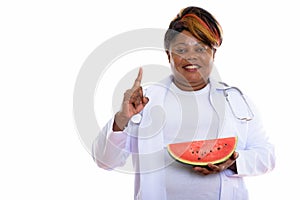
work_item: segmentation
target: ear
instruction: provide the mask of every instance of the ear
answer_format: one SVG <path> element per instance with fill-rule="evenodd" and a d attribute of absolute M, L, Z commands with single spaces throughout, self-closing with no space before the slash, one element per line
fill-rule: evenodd
<path fill-rule="evenodd" d="M 215 58 L 215 54 L 217 50 L 214 48 L 213 49 L 213 61 Z"/>
<path fill-rule="evenodd" d="M 168 57 L 168 60 L 170 64 L 170 52 L 167 50 L 165 51 Z"/>

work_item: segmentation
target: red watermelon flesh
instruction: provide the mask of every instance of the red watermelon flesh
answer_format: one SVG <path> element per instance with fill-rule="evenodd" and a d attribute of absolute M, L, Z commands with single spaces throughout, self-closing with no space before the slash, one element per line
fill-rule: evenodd
<path fill-rule="evenodd" d="M 167 149 L 170 155 L 176 160 L 183 163 L 192 165 L 197 166 L 205 166 L 209 163 L 216 164 L 226 161 L 234 152 L 236 148 L 237 142 L 237 137 L 229 137 L 225 138 L 221 138 L 209 140 L 205 140 L 186 142 L 169 144 Z M 205 143 L 206 150 L 200 150 L 204 143 Z M 207 149 L 207 147 L 208 146 L 211 148 Z"/>

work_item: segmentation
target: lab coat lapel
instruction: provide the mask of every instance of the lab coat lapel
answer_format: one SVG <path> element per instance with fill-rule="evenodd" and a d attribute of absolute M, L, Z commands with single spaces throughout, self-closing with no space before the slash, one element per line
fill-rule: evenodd
<path fill-rule="evenodd" d="M 209 134 L 208 137 L 209 139 L 221 137 L 220 136 L 224 126 L 225 120 L 226 108 L 226 104 L 223 92 L 222 91 L 223 86 L 217 81 L 213 79 L 210 79 L 210 87 L 211 85 L 210 92 L 210 101 L 212 105 L 215 112 L 214 113 L 213 118 L 208 134 Z"/>
<path fill-rule="evenodd" d="M 143 117 L 141 123 L 139 127 L 139 138 L 138 142 L 139 156 L 139 167 L 141 175 L 140 194 L 142 200 L 151 200 L 155 199 L 166 200 L 165 173 L 163 169 L 165 166 L 164 152 L 163 137 L 163 126 L 165 122 L 165 113 L 163 109 L 164 99 L 169 86 L 171 82 L 171 78 L 169 77 L 163 81 L 153 86 L 147 91 L 146 96 L 152 97 L 151 98 L 143 113 Z"/>

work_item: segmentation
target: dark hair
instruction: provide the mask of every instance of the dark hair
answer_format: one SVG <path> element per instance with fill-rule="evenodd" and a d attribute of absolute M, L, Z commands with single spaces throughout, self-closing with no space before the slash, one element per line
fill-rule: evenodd
<path fill-rule="evenodd" d="M 176 35 L 185 30 L 191 33 L 195 37 L 208 46 L 215 49 L 221 45 L 222 41 L 222 29 L 220 25 L 216 19 L 207 11 L 202 8 L 191 6 L 193 7 L 188 7 L 181 10 L 177 15 L 175 19 L 170 22 L 169 28 L 165 34 L 164 43 L 165 49 L 168 50 L 170 46 L 171 41 L 176 37 Z"/>

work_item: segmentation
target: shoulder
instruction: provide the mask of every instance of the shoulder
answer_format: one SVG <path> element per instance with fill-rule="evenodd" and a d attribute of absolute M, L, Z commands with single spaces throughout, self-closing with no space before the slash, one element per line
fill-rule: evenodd
<path fill-rule="evenodd" d="M 146 97 L 147 95 L 160 94 L 168 89 L 172 81 L 172 76 L 169 76 L 157 82 L 152 83 L 143 87 Z"/>

